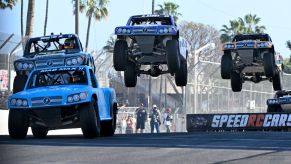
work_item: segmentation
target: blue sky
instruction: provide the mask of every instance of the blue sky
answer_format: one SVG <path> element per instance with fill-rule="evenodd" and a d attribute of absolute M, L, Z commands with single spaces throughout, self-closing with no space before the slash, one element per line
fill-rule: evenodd
<path fill-rule="evenodd" d="M 228 25 L 229 20 L 238 18 L 250 13 L 261 17 L 261 24 L 266 26 L 266 32 L 269 33 L 272 38 L 275 45 L 275 49 L 285 57 L 289 57 L 291 53 L 286 47 L 286 41 L 291 39 L 291 12 L 290 8 L 291 4 L 291 0 L 206 0 L 172 0 L 170 1 L 180 5 L 179 11 L 182 15 L 181 20 L 191 21 L 211 25 L 219 30 L 224 23 Z M 109 11 L 109 15 L 108 19 L 97 22 L 92 22 L 91 26 L 89 50 L 98 50 L 102 48 L 111 34 L 113 33 L 115 26 L 124 25 L 129 17 L 132 15 L 138 14 L 151 13 L 151 0 L 111 0 L 108 7 Z M 56 33 L 74 33 L 74 17 L 72 11 L 73 7 L 72 0 L 50 0 L 47 33 L 55 32 Z M 0 10 L 0 32 L 20 34 L 20 1 L 12 11 L 8 10 Z M 33 36 L 41 36 L 43 33 L 45 10 L 45 0 L 36 0 L 36 12 Z M 86 37 L 87 21 L 85 14 L 82 14 L 80 19 L 80 37 L 84 46 Z M 24 14 L 26 18 L 27 4 L 27 0 L 24 0 Z M 166 0 L 156 0 L 156 4 L 162 4 Z"/>

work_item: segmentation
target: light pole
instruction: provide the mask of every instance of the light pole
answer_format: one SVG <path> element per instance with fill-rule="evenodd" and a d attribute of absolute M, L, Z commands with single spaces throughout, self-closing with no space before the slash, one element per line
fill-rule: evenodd
<path fill-rule="evenodd" d="M 193 67 L 194 71 L 194 82 L 193 89 L 194 99 L 193 97 L 194 101 L 194 111 L 193 109 L 191 113 L 195 113 L 196 115 L 197 111 L 197 94 L 198 86 L 197 82 L 198 78 L 197 80 L 196 70 L 196 66 L 199 62 L 198 60 L 199 58 L 198 53 L 199 53 L 209 47 L 212 49 L 216 48 L 215 47 L 215 44 L 211 42 L 212 43 L 208 43 L 201 47 L 195 50 L 194 51 L 194 69 Z M 186 89 L 185 93 L 185 97 L 187 97 L 186 90 L 188 93 L 189 89 Z M 190 57 L 192 57 L 192 54 L 189 54 Z M 186 107 L 186 104 L 185 105 Z"/>

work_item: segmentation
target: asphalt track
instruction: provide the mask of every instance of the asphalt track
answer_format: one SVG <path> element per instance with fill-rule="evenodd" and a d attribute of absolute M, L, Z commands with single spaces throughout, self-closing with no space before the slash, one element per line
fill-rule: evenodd
<path fill-rule="evenodd" d="M 108 163 L 112 164 L 116 163 L 121 164 L 138 163 L 142 164 L 159 163 L 163 164 L 170 163 L 176 164 L 187 163 L 267 163 L 290 163 L 291 159 L 291 132 L 196 132 L 194 133 L 176 133 L 146 134 L 116 135 L 112 137 L 101 137 L 94 139 L 87 139 L 83 138 L 82 134 L 62 135 L 50 135 L 45 139 L 36 139 L 29 135 L 26 139 L 20 140 L 16 140 L 10 139 L 8 135 L 0 135 L 0 159 L 1 163 L 81 163 L 100 163 L 104 164 Z"/>

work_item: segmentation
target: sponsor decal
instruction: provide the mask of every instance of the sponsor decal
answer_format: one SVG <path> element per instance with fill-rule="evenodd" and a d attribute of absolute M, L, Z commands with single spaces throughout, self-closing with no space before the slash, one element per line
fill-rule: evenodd
<path fill-rule="evenodd" d="M 291 113 L 249 113 L 245 114 L 241 113 L 242 114 L 197 114 L 199 115 L 191 114 L 187 115 L 187 127 L 188 131 L 194 130 L 213 129 L 213 130 L 218 129 L 257 129 L 280 128 L 291 128 Z"/>
<path fill-rule="evenodd" d="M 63 68 L 58 68 L 46 69 L 39 71 L 42 72 L 48 72 L 63 71 L 71 71 L 80 70 L 81 71 L 86 69 L 83 67 L 61 67 Z"/>

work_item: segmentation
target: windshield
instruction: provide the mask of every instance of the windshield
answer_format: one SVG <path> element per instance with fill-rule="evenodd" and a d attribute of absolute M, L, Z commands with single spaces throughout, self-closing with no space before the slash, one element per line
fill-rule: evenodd
<path fill-rule="evenodd" d="M 270 41 L 268 35 L 236 35 L 238 36 L 234 37 L 233 42 L 241 41 L 246 40 L 250 40 L 265 41 Z"/>
<path fill-rule="evenodd" d="M 65 50 L 79 49 L 77 42 L 77 38 L 75 37 L 66 37 L 58 36 L 54 37 L 48 36 L 49 37 L 45 37 L 32 39 L 28 42 L 28 46 L 27 53 L 25 53 L 29 55 L 34 54 L 44 54 L 58 52 L 62 51 L 65 52 Z"/>
<path fill-rule="evenodd" d="M 136 25 L 150 25 L 148 24 L 155 25 L 172 25 L 170 17 L 133 17 L 130 22 L 129 25 L 135 26 Z"/>
<path fill-rule="evenodd" d="M 88 84 L 87 77 L 85 69 L 84 70 L 76 69 L 63 70 L 59 69 L 49 69 L 51 70 L 47 70 L 35 71 L 30 77 L 29 82 L 27 88 L 27 89 L 41 87 L 47 86 L 66 85 L 86 85 Z"/>

